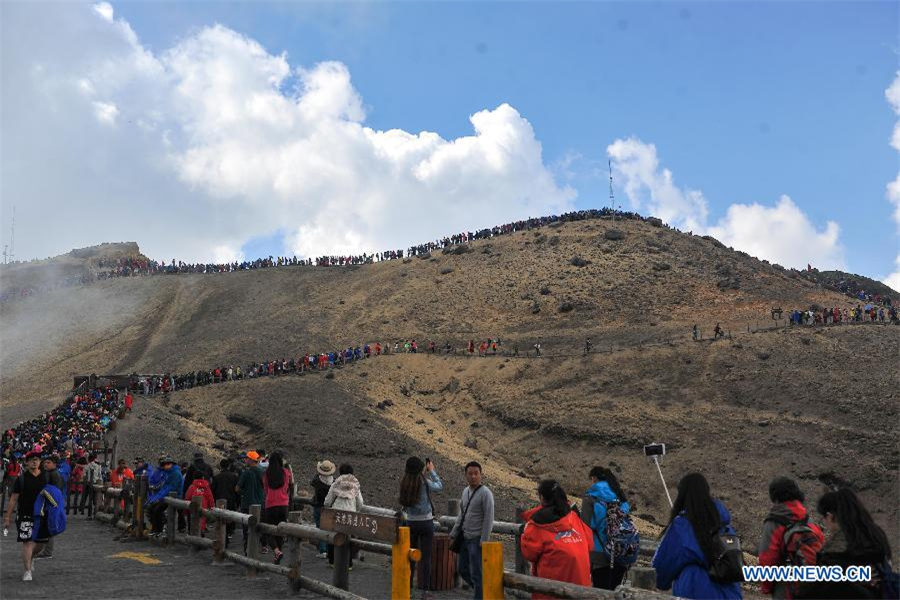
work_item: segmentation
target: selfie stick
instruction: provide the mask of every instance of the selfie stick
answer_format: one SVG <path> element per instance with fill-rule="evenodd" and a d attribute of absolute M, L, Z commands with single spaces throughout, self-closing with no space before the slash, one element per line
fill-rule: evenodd
<path fill-rule="evenodd" d="M 673 502 L 661 470 L 659 462 L 659 457 L 654 454 L 653 459 L 658 471 L 664 487 L 670 507 L 673 507 Z"/>

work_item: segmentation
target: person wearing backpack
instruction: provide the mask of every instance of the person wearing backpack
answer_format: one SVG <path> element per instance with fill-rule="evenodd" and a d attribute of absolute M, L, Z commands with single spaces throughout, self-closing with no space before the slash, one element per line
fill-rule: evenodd
<path fill-rule="evenodd" d="M 657 587 L 661 590 L 671 589 L 674 596 L 685 598 L 711 600 L 718 599 L 729 600 L 743 598 L 739 581 L 741 577 L 740 550 L 734 531 L 730 524 L 730 513 L 720 501 L 711 497 L 708 483 L 701 473 L 690 473 L 682 478 L 678 485 L 678 494 L 671 511 L 669 522 L 652 561 L 657 577 Z M 723 538 L 738 548 L 726 551 L 723 547 Z"/>
<path fill-rule="evenodd" d="M 817 566 L 839 566 L 845 569 L 850 566 L 872 566 L 872 580 L 868 582 L 827 582 L 805 583 L 800 586 L 798 597 L 803 598 L 829 599 L 833 598 L 848 599 L 898 598 L 897 574 L 893 573 L 891 548 L 886 534 L 873 520 L 870 514 L 854 492 L 849 487 L 823 494 L 817 504 L 817 511 L 823 518 L 829 536 L 817 557 Z"/>
<path fill-rule="evenodd" d="M 14 484 L 11 498 L 4 516 L 4 528 L 10 527 L 13 509 L 17 507 L 16 528 L 18 542 L 22 543 L 22 558 L 24 569 L 22 581 L 32 581 L 33 556 L 42 549 L 44 544 L 50 539 L 49 529 L 46 521 L 42 522 L 38 529 L 34 529 L 34 507 L 39 495 L 47 483 L 47 477 L 40 471 L 41 459 L 41 452 L 33 450 L 25 455 L 25 468 Z"/>
<path fill-rule="evenodd" d="M 809 522 L 807 511 L 803 504 L 805 498 L 795 481 L 786 477 L 778 477 L 769 484 L 769 496 L 773 505 L 764 523 L 758 554 L 760 566 L 776 566 L 780 565 L 803 566 L 816 564 L 816 556 L 824 544 L 824 535 L 817 525 Z M 762 582 L 761 591 L 777 599 L 792 599 L 797 597 L 797 582 Z"/>
<path fill-rule="evenodd" d="M 59 491 L 59 498 L 62 499 L 62 506 L 64 511 L 64 491 L 66 487 L 65 480 L 59 470 L 58 466 L 60 462 L 59 456 L 52 454 L 48 454 L 43 457 L 42 464 L 42 470 L 47 485 L 51 485 Z M 55 533 L 51 532 L 49 539 L 42 549 L 33 555 L 33 559 L 52 559 L 55 545 L 54 540 Z M 43 502 L 41 511 L 46 513 L 48 509 L 44 508 L 49 504 L 54 510 L 56 499 L 47 500 L 47 496 L 38 496 L 38 501 Z M 38 522 L 38 516 L 39 512 L 36 506 L 35 513 L 35 521 Z M 63 520 L 62 527 L 65 528 L 65 520 Z"/>
<path fill-rule="evenodd" d="M 593 587 L 602 589 L 613 590 L 621 583 L 629 567 L 635 563 L 639 552 L 640 538 L 629 515 L 630 506 L 614 473 L 608 469 L 597 466 L 592 468 L 589 474 L 592 484 L 583 497 L 581 519 L 592 529 L 591 566 L 591 578 Z"/>
<path fill-rule="evenodd" d="M 199 497 L 201 509 L 208 510 L 215 507 L 215 499 L 212 493 L 210 482 L 201 475 L 195 475 L 195 477 L 186 491 L 184 495 L 184 500 L 191 502 L 194 497 Z M 206 530 L 206 518 L 201 516 L 200 521 L 199 529 L 201 536 Z"/>
<path fill-rule="evenodd" d="M 524 512 L 522 517 L 525 522 L 520 541 L 522 556 L 532 564 L 532 576 L 585 586 L 591 585 L 590 551 L 593 546 L 591 530 L 571 508 L 564 490 L 557 481 L 548 479 L 539 483 L 538 492 L 541 502 L 540 506 Z M 532 599 L 541 599 L 554 597 L 534 593 Z"/>
<path fill-rule="evenodd" d="M 411 456 L 406 461 L 405 472 L 400 484 L 399 502 L 410 530 L 411 547 L 422 550 L 420 565 L 412 570 L 411 580 L 417 570 L 421 569 L 422 579 L 419 583 L 423 591 L 423 598 L 430 597 L 432 546 L 434 537 L 433 504 L 430 493 L 443 491 L 443 484 L 430 459 L 423 462 L 419 457 Z"/>

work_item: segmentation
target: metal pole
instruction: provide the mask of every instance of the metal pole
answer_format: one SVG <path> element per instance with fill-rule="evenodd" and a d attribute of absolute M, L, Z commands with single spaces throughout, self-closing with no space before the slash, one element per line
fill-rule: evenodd
<path fill-rule="evenodd" d="M 664 487 L 670 507 L 673 507 L 673 502 L 669 491 L 667 486 L 659 463 L 658 456 L 654 456 L 653 459 L 654 461 Z"/>

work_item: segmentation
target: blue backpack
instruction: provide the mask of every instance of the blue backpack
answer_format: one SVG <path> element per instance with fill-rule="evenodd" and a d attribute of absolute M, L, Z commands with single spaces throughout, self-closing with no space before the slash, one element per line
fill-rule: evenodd
<path fill-rule="evenodd" d="M 606 534 L 602 549 L 603 554 L 609 558 L 611 566 L 628 568 L 634 564 L 637 560 L 640 548 L 640 537 L 631 518 L 622 508 L 620 502 L 608 502 L 606 506 Z"/>
<path fill-rule="evenodd" d="M 42 519 L 46 519 L 48 530 L 50 536 L 55 536 L 64 532 L 66 528 L 65 499 L 61 491 L 54 485 L 48 484 L 44 486 L 35 503 L 34 508 L 34 514 L 33 539 L 36 539 L 39 535 Z"/>

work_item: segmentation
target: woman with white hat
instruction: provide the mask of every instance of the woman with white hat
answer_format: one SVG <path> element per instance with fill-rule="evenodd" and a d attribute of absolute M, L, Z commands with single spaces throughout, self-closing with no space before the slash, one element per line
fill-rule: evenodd
<path fill-rule="evenodd" d="M 334 474 L 336 470 L 335 464 L 328 460 L 322 460 L 317 463 L 317 475 L 311 480 L 310 484 L 313 489 L 313 513 L 316 526 L 320 527 L 321 512 L 326 497 L 330 488 L 334 481 Z M 324 542 L 318 542 L 318 549 L 319 551 L 318 558 L 327 558 L 327 544 Z"/>

